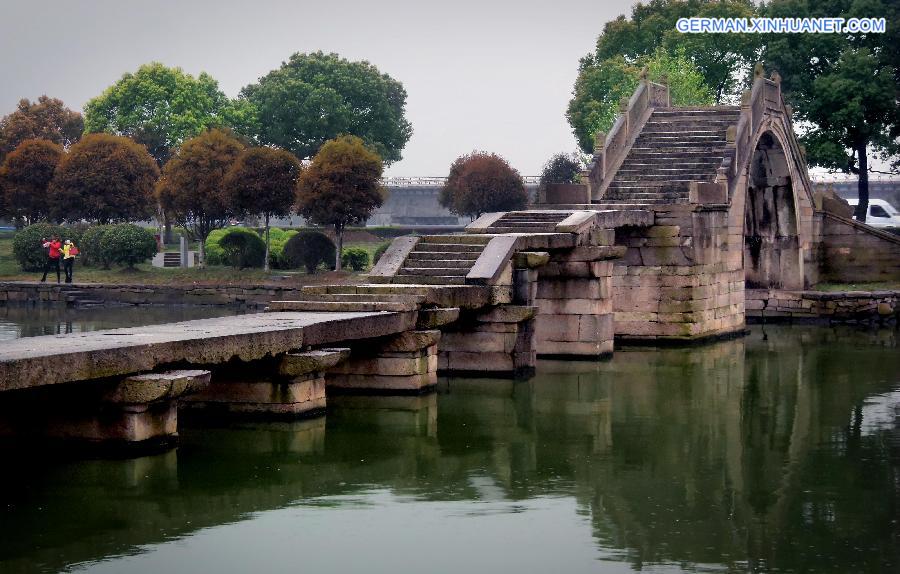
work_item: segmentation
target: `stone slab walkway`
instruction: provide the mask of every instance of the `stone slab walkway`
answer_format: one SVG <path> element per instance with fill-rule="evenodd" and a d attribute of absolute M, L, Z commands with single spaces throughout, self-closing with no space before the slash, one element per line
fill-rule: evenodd
<path fill-rule="evenodd" d="M 149 371 L 161 365 L 183 362 L 199 365 L 219 364 L 235 358 L 247 361 L 287 352 L 303 347 L 395 334 L 415 328 L 416 312 L 272 312 L 73 334 L 22 338 L 0 344 L 0 392 Z"/>

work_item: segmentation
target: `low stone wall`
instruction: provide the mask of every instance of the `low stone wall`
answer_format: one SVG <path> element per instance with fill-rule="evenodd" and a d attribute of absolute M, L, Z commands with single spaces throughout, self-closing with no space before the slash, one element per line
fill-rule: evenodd
<path fill-rule="evenodd" d="M 79 301 L 85 301 L 132 305 L 196 305 L 241 306 L 260 309 L 273 300 L 300 298 L 301 287 L 238 287 L 166 286 L 87 284 L 60 285 L 33 283 L 7 282 L 0 284 L 0 305 L 18 305 L 39 304 L 65 306 L 77 306 Z"/>
<path fill-rule="evenodd" d="M 745 306 L 747 322 L 815 322 L 838 323 L 870 323 L 895 324 L 900 316 L 900 290 L 865 292 L 854 291 L 840 292 L 792 291 L 757 289 L 747 289 Z"/>
<path fill-rule="evenodd" d="M 822 242 L 820 255 L 822 264 L 821 280 L 837 282 L 871 282 L 900 280 L 900 237 L 830 213 L 824 213 L 822 220 Z"/>

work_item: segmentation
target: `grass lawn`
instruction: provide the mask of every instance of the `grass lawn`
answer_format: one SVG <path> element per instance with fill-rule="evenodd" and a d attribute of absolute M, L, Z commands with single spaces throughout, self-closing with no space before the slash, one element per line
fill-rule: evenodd
<path fill-rule="evenodd" d="M 278 285 L 285 286 L 330 283 L 353 283 L 361 281 L 361 272 L 325 272 L 309 275 L 301 270 L 273 270 L 267 273 L 260 269 L 237 270 L 226 266 L 211 266 L 206 268 L 170 269 L 153 268 L 148 262 L 140 265 L 133 269 L 114 268 L 107 270 L 95 267 L 84 267 L 76 261 L 74 271 L 75 282 L 122 284 L 168 285 Z M 0 233 L 0 281 L 38 281 L 41 276 L 41 272 L 23 272 L 12 255 L 13 233 Z M 345 243 L 345 248 L 356 247 L 365 249 L 372 256 L 381 242 Z"/>

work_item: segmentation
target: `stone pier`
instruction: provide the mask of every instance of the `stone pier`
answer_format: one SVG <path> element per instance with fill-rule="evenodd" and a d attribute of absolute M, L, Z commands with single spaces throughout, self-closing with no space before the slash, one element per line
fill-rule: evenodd
<path fill-rule="evenodd" d="M 206 387 L 210 380 L 210 372 L 203 370 L 177 370 L 131 376 L 112 382 L 83 383 L 59 389 L 46 388 L 5 394 L 0 414 L 0 437 L 18 439 L 49 439 L 64 440 L 71 444 L 106 447 L 117 449 L 168 446 L 177 439 L 179 399 Z"/>
<path fill-rule="evenodd" d="M 274 418 L 291 418 L 321 414 L 326 406 L 326 389 L 325 372 L 350 357 L 350 348 L 336 348 L 287 353 L 276 360 L 277 366 L 268 374 L 260 374 L 260 366 L 252 364 L 246 369 L 225 369 L 217 373 L 213 383 L 200 392 L 185 399 L 182 404 L 183 409 L 194 414 L 210 416 L 230 416 Z"/>
<path fill-rule="evenodd" d="M 527 374 L 533 371 L 535 363 L 534 332 L 534 320 L 537 308 L 525 305 L 501 305 L 483 311 L 465 314 L 456 322 L 446 327 L 441 340 L 438 367 L 443 372 L 488 374 L 510 376 Z"/>
<path fill-rule="evenodd" d="M 441 332 L 437 330 L 406 331 L 394 336 L 352 344 L 349 360 L 329 370 L 326 376 L 327 388 L 338 392 L 417 393 L 432 389 L 436 383 L 438 364 L 438 343 L 441 339 Z"/>

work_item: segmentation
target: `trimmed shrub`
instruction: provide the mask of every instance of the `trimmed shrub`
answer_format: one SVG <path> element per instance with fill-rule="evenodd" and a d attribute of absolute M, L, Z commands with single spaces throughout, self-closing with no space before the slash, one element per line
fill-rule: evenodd
<path fill-rule="evenodd" d="M 270 228 L 270 265 L 274 268 L 282 269 L 287 268 L 284 253 L 284 247 L 290 238 L 297 234 L 297 230 L 284 230 L 277 228 Z"/>
<path fill-rule="evenodd" d="M 48 239 L 54 235 L 58 235 L 61 240 L 65 240 L 66 228 L 48 223 L 35 223 L 16 233 L 13 242 L 13 252 L 16 260 L 24 271 L 39 271 L 43 269 L 47 258 L 47 251 L 42 245 L 42 239 Z"/>
<path fill-rule="evenodd" d="M 378 262 L 383 255 L 390 246 L 392 242 L 388 240 L 387 242 L 381 243 L 376 249 L 373 255 L 373 260 L 372 262 L 373 266 L 378 263 Z"/>
<path fill-rule="evenodd" d="M 336 248 L 334 242 L 323 233 L 315 231 L 303 231 L 296 234 L 288 240 L 284 247 L 284 258 L 288 268 L 294 268 L 305 267 L 308 273 L 314 273 L 319 266 L 323 264 L 331 269 L 335 258 Z"/>
<path fill-rule="evenodd" d="M 228 230 L 220 240 L 219 245 L 223 251 L 225 261 L 236 269 L 242 269 L 250 267 L 263 267 L 265 255 L 265 244 L 258 234 L 251 230 L 243 228 L 233 228 Z"/>
<path fill-rule="evenodd" d="M 224 251 L 220 245 L 221 240 L 230 229 L 215 229 L 209 233 L 204 243 L 205 251 L 205 261 L 207 265 L 222 265 L 226 264 Z"/>
<path fill-rule="evenodd" d="M 369 262 L 369 256 L 367 250 L 360 248 L 348 248 L 343 250 L 341 258 L 342 263 L 342 267 L 348 267 L 355 271 L 362 271 L 368 268 Z"/>
<path fill-rule="evenodd" d="M 154 234 L 145 228 L 132 224 L 112 225 L 102 236 L 100 240 L 100 250 L 102 257 L 111 263 L 116 263 L 132 268 L 137 264 L 153 257 L 157 251 L 157 244 Z"/>
<path fill-rule="evenodd" d="M 100 244 L 103 235 L 113 226 L 109 225 L 98 225 L 87 228 L 82 235 L 80 244 L 76 242 L 79 252 L 79 258 L 82 264 L 86 266 L 101 266 L 105 269 L 109 269 L 110 261 L 105 258 L 101 249 Z"/>

